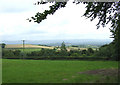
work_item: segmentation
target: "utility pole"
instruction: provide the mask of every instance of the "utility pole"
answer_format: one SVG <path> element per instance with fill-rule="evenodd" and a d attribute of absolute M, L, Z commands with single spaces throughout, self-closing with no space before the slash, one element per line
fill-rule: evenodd
<path fill-rule="evenodd" d="M 23 51 L 24 53 L 25 44 L 25 40 L 21 40 L 23 41 Z"/>
<path fill-rule="evenodd" d="M 21 40 L 23 41 L 23 60 L 24 58 L 24 54 L 25 44 L 25 40 Z"/>

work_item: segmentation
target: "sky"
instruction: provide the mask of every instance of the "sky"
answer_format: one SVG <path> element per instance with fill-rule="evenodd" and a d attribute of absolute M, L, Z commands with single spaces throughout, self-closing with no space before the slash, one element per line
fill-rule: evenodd
<path fill-rule="evenodd" d="M 55 14 L 47 16 L 47 19 L 44 20 L 39 24 L 32 22 L 30 22 L 27 20 L 26 19 L 31 17 L 35 15 L 38 12 L 42 12 L 46 9 L 49 9 L 49 5 L 53 5 L 52 4 L 38 5 L 34 5 L 34 3 L 38 0 L 0 0 L 0 40 L 24 40 L 22 39 L 29 40 L 45 40 L 64 39 L 110 39 L 110 36 L 111 34 L 109 30 L 109 25 L 106 27 L 105 28 L 101 27 L 98 29 L 97 29 L 96 25 L 98 22 L 98 20 L 97 19 L 91 22 L 90 19 L 86 19 L 86 17 L 82 17 L 85 11 L 85 5 L 81 4 L 77 5 L 72 3 L 72 1 L 69 1 L 66 6 L 65 8 L 60 8 L 62 9 L 57 10 Z"/>

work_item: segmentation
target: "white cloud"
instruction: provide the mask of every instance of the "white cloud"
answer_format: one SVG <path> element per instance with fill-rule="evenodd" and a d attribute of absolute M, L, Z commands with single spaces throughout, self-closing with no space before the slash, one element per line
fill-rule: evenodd
<path fill-rule="evenodd" d="M 39 11 L 43 12 L 44 9 L 49 9 L 49 3 L 47 6 L 45 5 L 36 6 L 32 4 L 36 1 L 34 0 L 4 0 L 0 3 L 0 24 L 1 22 L 0 28 L 0 32 L 1 40 L 20 40 L 24 38 L 29 40 L 44 39 L 79 39 L 83 38 L 88 39 L 108 39 L 111 34 L 109 31 L 108 27 L 104 28 L 101 28 L 97 30 L 95 25 L 96 25 L 98 21 L 97 19 L 91 23 L 89 19 L 85 19 L 85 17 L 81 17 L 83 14 L 85 10 L 84 9 L 85 5 L 79 4 L 81 5 L 76 5 L 70 2 L 71 3 L 68 3 L 66 7 L 59 10 L 53 15 L 49 15 L 46 20 L 43 20 L 42 23 L 39 24 L 31 22 L 31 23 L 26 20 L 28 18 L 35 15 L 35 13 Z M 2 11 L 1 10 L 3 8 L 4 8 Z M 9 10 L 11 11 L 8 11 Z"/>

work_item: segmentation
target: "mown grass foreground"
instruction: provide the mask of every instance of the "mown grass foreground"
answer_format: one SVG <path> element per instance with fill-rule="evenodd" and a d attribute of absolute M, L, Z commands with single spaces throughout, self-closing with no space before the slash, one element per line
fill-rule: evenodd
<path fill-rule="evenodd" d="M 106 75 L 99 75 L 101 74 L 96 75 L 92 74 L 88 74 L 80 73 L 81 72 L 89 71 L 90 70 L 107 69 L 118 69 L 118 62 L 114 61 L 87 61 L 69 60 L 17 60 L 7 59 L 3 59 L 2 62 L 2 67 L 3 65 L 2 72 L 2 77 L 3 83 L 91 83 L 98 82 L 96 83 L 106 82 L 104 83 L 113 82 L 117 82 L 117 76 L 111 75 L 112 76 Z"/>

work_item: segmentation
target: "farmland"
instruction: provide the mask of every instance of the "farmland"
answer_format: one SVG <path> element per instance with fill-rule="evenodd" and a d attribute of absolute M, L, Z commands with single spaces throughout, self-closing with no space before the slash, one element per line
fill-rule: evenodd
<path fill-rule="evenodd" d="M 27 44 L 26 43 L 25 48 L 44 48 L 49 49 L 53 49 L 53 47 L 44 46 L 40 46 L 36 45 Z M 23 48 L 23 45 L 21 44 L 7 44 L 5 48 Z"/>
<path fill-rule="evenodd" d="M 42 49 L 40 48 L 49 49 L 53 49 L 57 46 L 49 46 L 35 45 L 29 44 L 25 44 L 24 54 L 25 53 L 29 53 L 35 51 L 40 51 Z M 9 49 L 13 50 L 16 49 L 14 50 L 19 50 L 23 52 L 23 45 L 21 44 L 7 44 L 5 47 L 5 49 Z M 87 50 L 87 48 L 81 48 L 69 46 L 70 47 L 66 47 L 68 51 L 72 50 L 76 50 L 80 49 L 83 50 Z M 60 48 L 57 49 L 60 50 Z"/>
<path fill-rule="evenodd" d="M 34 49 L 38 48 L 39 50 L 39 48 L 52 49 L 57 46 L 48 46 L 36 45 L 29 44 L 25 44 L 25 48 L 34 48 Z M 11 49 L 9 48 L 14 48 L 18 49 L 18 48 L 22 49 L 23 47 L 23 45 L 21 44 L 8 44 L 4 47 L 8 49 L 8 48 Z M 74 50 L 78 50 L 78 47 L 74 47 L 70 46 L 66 48 L 69 50 L 72 50 L 70 49 Z M 79 48 L 83 50 L 86 49 L 88 48 L 86 48 Z"/>
<path fill-rule="evenodd" d="M 116 74 L 118 67 L 118 62 L 114 61 L 86 61 L 64 60 L 66 61 L 58 60 L 53 60 L 55 61 L 49 60 L 21 60 L 3 59 L 2 62 L 3 67 L 2 71 L 3 79 L 3 83 L 96 83 L 105 82 L 103 83 L 109 82 L 110 83 L 117 82 L 117 72 Z M 95 73 L 89 74 L 88 73 L 87 71 L 91 71 L 96 72 L 96 70 L 98 70 L 104 74 L 101 74 L 97 73 L 97 76 Z M 80 73 L 82 72 L 87 72 L 87 73 Z M 102 71 L 100 70 L 103 69 Z"/>
<path fill-rule="evenodd" d="M 35 51 L 40 51 L 42 49 L 40 48 L 49 49 L 53 49 L 55 47 L 50 46 L 52 47 L 44 46 L 40 46 L 36 45 L 26 44 L 25 46 L 24 53 L 29 53 Z M 23 45 L 21 44 L 7 44 L 5 48 L 5 49 L 14 50 L 21 50 L 19 51 L 23 52 Z"/>

